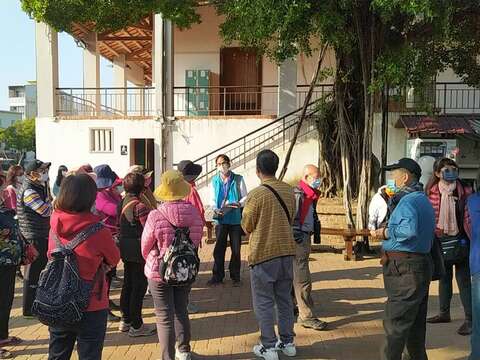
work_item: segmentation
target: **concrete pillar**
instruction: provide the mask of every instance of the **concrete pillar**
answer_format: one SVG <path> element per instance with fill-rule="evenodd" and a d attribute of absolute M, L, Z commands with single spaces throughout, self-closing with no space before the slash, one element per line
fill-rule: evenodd
<path fill-rule="evenodd" d="M 56 31 L 46 24 L 36 22 L 36 68 L 37 90 L 38 118 L 56 116 L 57 103 L 56 90 L 58 87 L 58 36 Z"/>
<path fill-rule="evenodd" d="M 120 88 L 115 90 L 114 102 L 112 105 L 112 107 L 124 114 L 126 116 L 128 111 L 127 106 L 127 74 L 126 63 L 124 54 L 120 54 L 119 56 L 114 58 L 113 63 L 113 87 Z"/>
<path fill-rule="evenodd" d="M 83 51 L 83 83 L 84 88 L 90 88 L 85 91 L 86 102 L 87 107 L 91 106 L 93 115 L 99 116 L 101 113 L 101 104 L 100 81 L 100 57 L 98 49 L 97 37 L 97 33 L 92 32 L 85 37 L 86 48 Z M 109 104 L 104 104 L 105 106 L 109 106 Z"/>
<path fill-rule="evenodd" d="M 157 117 L 163 120 L 163 133 L 161 147 L 163 155 L 161 167 L 161 169 L 154 169 L 158 177 L 164 169 L 173 167 L 173 138 L 172 134 L 173 100 L 173 86 L 174 82 L 173 75 L 173 27 L 172 22 L 163 18 L 161 14 L 154 14 L 154 28 L 152 53 L 153 59 L 153 85 L 155 89 L 154 102 L 154 111 Z M 157 160 L 155 164 L 161 164 Z"/>
<path fill-rule="evenodd" d="M 279 117 L 283 116 L 291 112 L 296 110 L 298 108 L 297 101 L 297 63 L 296 59 L 289 59 L 284 62 L 279 66 L 278 71 L 278 108 L 277 113 Z"/>

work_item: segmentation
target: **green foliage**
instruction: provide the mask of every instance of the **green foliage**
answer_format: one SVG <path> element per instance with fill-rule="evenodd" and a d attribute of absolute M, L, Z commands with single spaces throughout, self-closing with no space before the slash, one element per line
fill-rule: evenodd
<path fill-rule="evenodd" d="M 198 15 L 195 11 L 196 0 L 20 0 L 24 11 L 36 20 L 47 23 L 59 31 L 69 31 L 73 22 L 86 23 L 94 23 L 96 31 L 100 32 L 110 30 L 118 30 L 130 25 L 137 23 L 144 18 L 152 13 L 162 13 L 173 21 L 180 27 L 187 27 L 192 24 L 199 21 Z"/>
<path fill-rule="evenodd" d="M 4 143 L 7 149 L 13 149 L 21 151 L 35 151 L 35 119 L 32 118 L 21 121 L 17 121 L 12 125 L 4 129 L 0 129 L 0 143 Z"/>

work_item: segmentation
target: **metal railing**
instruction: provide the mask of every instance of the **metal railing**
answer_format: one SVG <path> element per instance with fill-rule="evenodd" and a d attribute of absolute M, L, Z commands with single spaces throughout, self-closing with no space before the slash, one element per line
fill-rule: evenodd
<path fill-rule="evenodd" d="M 460 82 L 436 82 L 424 89 L 414 89 L 412 88 L 406 89 L 404 94 L 406 110 L 417 110 L 426 107 L 439 114 L 472 113 L 480 113 L 480 89 L 468 86 L 467 84 Z"/>
<path fill-rule="evenodd" d="M 62 116 L 86 116 L 99 117 L 103 116 L 110 117 L 140 117 L 153 115 L 153 100 L 154 88 L 147 87 L 111 88 L 58 88 L 56 92 L 57 104 L 57 115 Z"/>
<path fill-rule="evenodd" d="M 300 119 L 302 108 L 299 109 L 283 116 L 270 123 L 220 147 L 193 161 L 202 166 L 203 170 L 202 174 L 196 180 L 198 187 L 206 186 L 217 171 L 216 162 L 216 157 L 221 154 L 226 154 L 231 160 L 232 169 L 244 166 L 244 169 L 248 162 L 254 160 L 259 152 L 265 149 L 276 149 L 281 148 L 286 149 L 293 137 Z M 315 115 L 319 110 L 316 106 L 316 101 L 312 101 L 309 105 L 307 110 L 306 117 L 299 134 L 299 139 L 304 138 L 316 129 L 315 120 Z M 330 95 L 326 93 L 325 96 Z"/>

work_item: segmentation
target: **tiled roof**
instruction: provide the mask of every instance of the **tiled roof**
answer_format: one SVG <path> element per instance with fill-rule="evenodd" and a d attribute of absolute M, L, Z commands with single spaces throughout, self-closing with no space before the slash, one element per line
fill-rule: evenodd
<path fill-rule="evenodd" d="M 405 127 L 409 134 L 427 133 L 432 134 L 445 134 L 456 135 L 475 134 L 480 135 L 480 114 L 471 114 L 467 115 L 461 114 L 451 114 L 447 115 L 432 116 L 420 115 L 402 115 L 398 124 L 397 127 Z"/>

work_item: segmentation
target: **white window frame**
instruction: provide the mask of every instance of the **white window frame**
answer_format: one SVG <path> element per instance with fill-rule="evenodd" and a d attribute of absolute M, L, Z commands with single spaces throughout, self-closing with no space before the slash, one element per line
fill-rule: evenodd
<path fill-rule="evenodd" d="M 93 128 L 89 128 L 89 149 L 90 153 L 114 153 L 114 128 L 107 128 L 95 127 Z M 106 139 L 104 136 L 103 140 L 100 135 L 102 131 L 105 133 L 110 131 L 110 145 L 111 146 L 107 147 Z M 98 133 L 99 138 L 95 139 Z"/>

